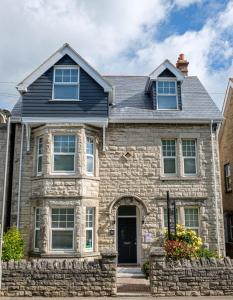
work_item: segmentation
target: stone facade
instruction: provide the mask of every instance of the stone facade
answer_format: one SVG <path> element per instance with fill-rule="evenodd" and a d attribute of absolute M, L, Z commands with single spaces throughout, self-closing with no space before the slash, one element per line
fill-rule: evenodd
<path fill-rule="evenodd" d="M 77 259 L 55 260 L 41 260 L 43 259 L 17 262 L 6 262 L 2 264 L 2 288 L 0 294 L 2 296 L 10 296 L 14 297 L 19 296 L 32 296 L 55 297 L 84 296 L 116 296 L 116 253 L 112 252 L 102 253 L 102 258 L 94 261 L 95 262 L 81 262 Z"/>
<path fill-rule="evenodd" d="M 26 137 L 24 133 L 20 197 L 18 197 L 21 129 L 21 125 L 16 126 L 14 162 L 14 170 L 11 218 L 13 224 L 17 219 L 18 200 L 20 199 L 20 207 L 19 222 L 26 244 L 26 255 L 57 256 L 67 256 L 92 259 L 99 256 L 99 251 L 104 251 L 111 248 L 117 249 L 117 208 L 121 205 L 134 205 L 138 208 L 137 223 L 137 261 L 140 265 L 149 255 L 149 248 L 156 243 L 156 238 L 160 236 L 164 229 L 164 208 L 166 208 L 166 191 L 169 190 L 172 198 L 177 200 L 177 205 L 180 223 L 184 223 L 184 207 L 197 207 L 199 211 L 199 232 L 205 243 L 209 244 L 210 248 L 224 254 L 224 242 L 220 178 L 219 173 L 218 155 L 215 132 L 211 133 L 211 125 L 177 125 L 141 124 L 110 124 L 106 130 L 105 151 L 103 151 L 102 129 L 75 124 L 47 124 L 31 130 L 30 151 L 26 149 Z M 75 208 L 74 250 L 70 253 L 54 253 L 49 247 L 50 231 L 50 211 L 52 207 L 65 207 Z M 76 172 L 71 175 L 52 174 L 52 135 L 57 134 L 70 134 L 76 135 Z M 165 138 L 177 138 L 177 161 L 178 173 L 176 177 L 164 177 L 162 173 L 161 142 Z M 181 147 L 180 142 L 182 138 L 192 138 L 197 140 L 197 176 L 188 177 L 182 175 Z M 92 252 L 85 252 L 85 207 L 95 207 L 94 248 Z M 86 175 L 86 155 L 85 140 L 86 136 L 92 136 L 95 142 L 94 153 L 95 170 L 93 175 Z M 34 207 L 41 207 L 40 226 L 41 239 L 39 253 L 35 252 L 33 248 L 34 222 Z M 38 136 L 43 136 L 43 175 L 36 176 L 36 141 Z M 149 234 L 151 239 L 146 238 Z"/>
<path fill-rule="evenodd" d="M 190 261 L 186 260 L 178 261 L 165 261 L 165 251 L 161 248 L 155 248 L 151 251 L 150 258 L 150 286 L 152 295 L 157 297 L 164 296 L 228 296 L 233 295 L 233 260 L 228 258 L 220 259 L 210 258 L 212 259 L 194 259 Z"/>

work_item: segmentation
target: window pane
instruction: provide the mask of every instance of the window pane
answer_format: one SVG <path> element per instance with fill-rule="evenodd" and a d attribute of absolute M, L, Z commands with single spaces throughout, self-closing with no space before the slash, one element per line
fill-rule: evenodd
<path fill-rule="evenodd" d="M 35 240 L 34 243 L 34 247 L 35 249 L 39 249 L 40 234 L 40 230 L 35 230 L 35 238 L 34 236 Z"/>
<path fill-rule="evenodd" d="M 176 141 L 174 140 L 162 140 L 162 144 L 163 156 L 168 156 L 175 157 L 176 155 Z"/>
<path fill-rule="evenodd" d="M 94 167 L 94 157 L 92 156 L 87 156 L 87 172 L 89 173 L 93 173 Z"/>
<path fill-rule="evenodd" d="M 55 83 L 54 88 L 54 99 L 78 99 L 78 86 L 76 85 L 61 85 L 63 84 L 57 85 Z"/>
<path fill-rule="evenodd" d="M 195 158 L 184 158 L 184 173 L 187 174 L 196 174 L 196 162 Z"/>
<path fill-rule="evenodd" d="M 57 153 L 74 153 L 75 151 L 75 136 L 73 135 L 63 135 L 59 136 L 55 135 L 54 138 L 54 152 Z"/>
<path fill-rule="evenodd" d="M 40 173 L 42 172 L 42 156 L 39 156 L 38 159 L 38 163 L 37 172 Z"/>
<path fill-rule="evenodd" d="M 189 156 L 187 157 L 194 156 L 195 158 L 196 154 L 196 141 L 194 140 L 182 140 L 182 146 L 183 156 Z"/>
<path fill-rule="evenodd" d="M 66 250 L 73 249 L 73 231 L 60 231 L 52 230 L 52 249 L 64 249 Z"/>
<path fill-rule="evenodd" d="M 74 155 L 61 155 L 55 154 L 54 157 L 54 171 L 74 171 Z"/>
<path fill-rule="evenodd" d="M 185 226 L 189 228 L 193 228 L 194 227 L 198 228 L 199 226 L 199 212 L 198 208 L 185 208 Z"/>
<path fill-rule="evenodd" d="M 74 209 L 60 208 L 58 209 L 52 209 L 52 228 L 73 228 L 74 226 Z"/>
<path fill-rule="evenodd" d="M 87 138 L 86 148 L 87 154 L 89 154 L 93 155 L 94 153 L 94 144 L 93 139 L 89 138 Z"/>
<path fill-rule="evenodd" d="M 161 109 L 177 109 L 177 105 L 176 96 L 158 96 L 158 108 Z"/>
<path fill-rule="evenodd" d="M 88 229 L 90 230 L 86 230 L 86 247 L 87 251 L 88 249 L 92 249 L 93 247 L 92 233 L 92 229 Z"/>
<path fill-rule="evenodd" d="M 38 141 L 38 154 L 42 155 L 43 153 L 43 138 L 39 138 Z"/>
<path fill-rule="evenodd" d="M 173 158 L 164 158 L 164 173 L 167 174 L 175 174 L 176 172 L 176 168 L 175 159 Z"/>

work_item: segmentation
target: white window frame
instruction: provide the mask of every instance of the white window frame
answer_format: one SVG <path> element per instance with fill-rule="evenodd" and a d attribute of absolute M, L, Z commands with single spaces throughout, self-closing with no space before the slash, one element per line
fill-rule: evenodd
<path fill-rule="evenodd" d="M 43 136 L 39 136 L 38 138 L 37 136 L 36 151 L 37 155 L 36 160 L 36 172 L 37 176 L 41 176 L 43 173 L 43 150 L 44 152 L 43 145 Z M 39 150 L 40 140 L 42 140 L 42 152 L 40 155 Z M 42 162 L 41 167 L 41 171 L 38 171 L 39 164 L 39 160 L 41 157 Z"/>
<path fill-rule="evenodd" d="M 52 158 L 52 174 L 69 175 L 75 174 L 76 170 L 76 165 L 77 147 L 77 136 L 73 133 L 65 133 L 67 134 L 61 133 L 55 133 L 57 134 L 53 134 L 52 139 L 52 147 L 51 145 L 52 152 L 51 150 Z M 54 152 L 54 137 L 56 136 L 74 136 L 75 138 L 75 152 Z M 59 155 L 73 155 L 74 157 L 74 163 L 73 170 L 69 171 L 58 171 L 54 170 L 54 159 L 56 154 Z"/>
<path fill-rule="evenodd" d="M 95 207 L 86 207 L 85 218 L 85 223 L 86 221 L 85 226 L 85 252 L 93 252 L 94 250 L 94 246 L 95 240 L 94 240 L 95 224 L 95 219 L 96 211 Z M 86 248 L 87 236 L 87 231 L 91 231 L 92 233 L 92 247 L 90 248 Z M 92 215 L 92 227 L 87 226 L 87 213 L 88 209 L 92 209 L 93 214 Z"/>
<path fill-rule="evenodd" d="M 51 207 L 50 210 L 50 215 L 49 238 L 49 247 L 51 252 L 68 253 L 70 253 L 74 251 L 75 233 L 75 208 L 73 207 L 57 206 L 59 207 Z M 73 228 L 53 228 L 52 225 L 52 210 L 54 209 L 73 209 L 74 211 L 74 224 Z M 72 249 L 66 249 L 62 248 L 58 249 L 53 249 L 52 246 L 52 235 L 53 231 L 72 231 L 73 233 L 72 245 L 73 245 Z"/>
<path fill-rule="evenodd" d="M 199 235 L 200 231 L 200 208 L 195 206 L 188 206 L 184 207 L 184 224 L 186 229 L 194 230 L 198 232 Z M 198 227 L 187 227 L 186 224 L 186 215 L 185 210 L 187 209 L 197 209 L 198 213 Z"/>
<path fill-rule="evenodd" d="M 94 175 L 95 171 L 95 141 L 93 137 L 91 136 L 86 136 L 86 174 L 92 176 Z M 93 170 L 92 172 L 88 172 L 87 169 L 87 160 L 88 162 L 87 158 L 89 157 L 92 157 L 93 159 Z M 91 139 L 93 144 L 93 154 L 88 154 L 87 151 L 87 143 L 88 139 Z"/>
<path fill-rule="evenodd" d="M 182 168 L 183 176 L 185 177 L 189 177 L 196 176 L 198 174 L 197 165 L 197 140 L 194 138 L 182 138 L 181 141 L 181 147 L 182 163 Z M 191 140 L 195 142 L 195 156 L 184 156 L 183 153 L 183 141 L 186 140 Z M 185 162 L 184 164 L 185 159 L 195 159 L 195 168 L 196 172 L 194 173 L 185 173 Z"/>
<path fill-rule="evenodd" d="M 177 145 L 177 139 L 173 138 L 162 138 L 161 141 L 162 163 L 162 171 L 163 177 L 173 177 L 178 175 L 177 162 L 177 156 L 178 152 Z M 163 141 L 169 141 L 167 140 L 171 140 L 175 141 L 175 147 L 176 155 L 174 156 L 164 156 L 163 153 Z M 171 158 L 175 159 L 175 173 L 165 173 L 164 170 L 164 159 L 171 159 Z"/>
<path fill-rule="evenodd" d="M 178 107 L 178 102 L 177 85 L 177 80 L 172 78 L 166 77 L 162 78 L 161 76 L 161 78 L 157 78 L 156 83 L 156 89 L 157 105 L 157 110 L 163 110 L 161 111 L 166 110 L 164 111 L 169 110 L 175 111 L 180 109 Z M 176 108 L 166 108 L 168 109 L 163 108 L 159 108 L 159 103 L 158 96 L 175 96 L 176 98 Z M 175 94 L 160 94 L 158 91 L 158 82 L 175 82 Z"/>
<path fill-rule="evenodd" d="M 52 97 L 52 101 L 81 101 L 79 100 L 80 96 L 80 69 L 78 65 L 55 65 L 53 69 L 53 80 Z M 54 85 L 76 85 L 77 83 L 78 93 L 78 99 L 55 99 L 54 96 Z M 55 82 L 55 73 L 57 69 L 77 69 L 78 71 L 78 80 L 76 84 L 76 82 L 72 83 L 68 82 Z"/>
<path fill-rule="evenodd" d="M 40 233 L 40 209 L 39 207 L 35 207 L 34 210 L 34 230 L 33 243 L 33 247 L 34 251 L 38 252 L 39 250 L 40 249 L 36 247 L 36 232 L 39 231 Z M 37 211 L 39 211 L 39 227 L 37 227 Z"/>

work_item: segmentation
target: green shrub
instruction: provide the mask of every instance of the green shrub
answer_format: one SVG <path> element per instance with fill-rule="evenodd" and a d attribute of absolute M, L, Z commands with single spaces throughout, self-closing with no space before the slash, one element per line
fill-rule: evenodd
<path fill-rule="evenodd" d="M 147 280 L 149 277 L 149 272 L 150 270 L 149 265 L 149 261 L 145 261 L 143 264 L 142 268 L 142 272 L 143 272 Z"/>
<path fill-rule="evenodd" d="M 196 251 L 196 255 L 199 259 L 200 257 L 207 258 L 219 258 L 219 256 L 217 252 L 215 251 L 211 251 L 211 250 L 204 248 L 202 248 Z"/>
<path fill-rule="evenodd" d="M 2 260 L 5 261 L 13 260 L 18 261 L 23 258 L 24 254 L 24 242 L 21 235 L 20 231 L 15 227 L 11 227 L 3 236 L 3 243 L 2 256 Z"/>

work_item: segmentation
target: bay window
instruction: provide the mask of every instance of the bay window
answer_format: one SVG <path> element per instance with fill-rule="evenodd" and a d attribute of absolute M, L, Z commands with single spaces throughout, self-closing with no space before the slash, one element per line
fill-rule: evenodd
<path fill-rule="evenodd" d="M 174 139 L 170 139 L 168 140 L 162 140 L 162 146 L 163 164 L 163 173 L 166 175 L 175 175 L 177 171 L 176 170 L 176 140 Z"/>
<path fill-rule="evenodd" d="M 73 250 L 74 246 L 73 242 L 74 238 L 74 209 L 72 208 L 52 208 L 51 213 L 51 249 L 54 250 L 65 250 L 63 251 Z"/>
<path fill-rule="evenodd" d="M 59 66 L 55 66 L 54 69 L 53 90 L 53 99 L 56 100 L 78 100 L 79 98 L 79 68 L 75 66 L 71 67 L 72 66 Z"/>
<path fill-rule="evenodd" d="M 94 142 L 93 138 L 89 137 L 87 137 L 86 142 L 86 170 L 87 174 L 93 174 L 94 172 Z"/>
<path fill-rule="evenodd" d="M 94 222 L 95 216 L 95 208 L 93 207 L 87 207 L 86 210 L 86 237 L 85 250 L 88 251 L 93 251 L 94 243 L 94 226 L 95 220 Z"/>
<path fill-rule="evenodd" d="M 76 148 L 75 144 L 76 140 L 74 135 L 55 135 L 54 137 L 53 152 L 53 172 L 58 172 L 63 173 L 61 172 L 69 173 L 73 173 L 75 170 L 75 154 Z"/>
<path fill-rule="evenodd" d="M 196 140 L 194 139 L 183 139 L 182 142 L 182 146 L 183 164 L 183 169 L 184 175 L 195 175 L 196 173 Z"/>

